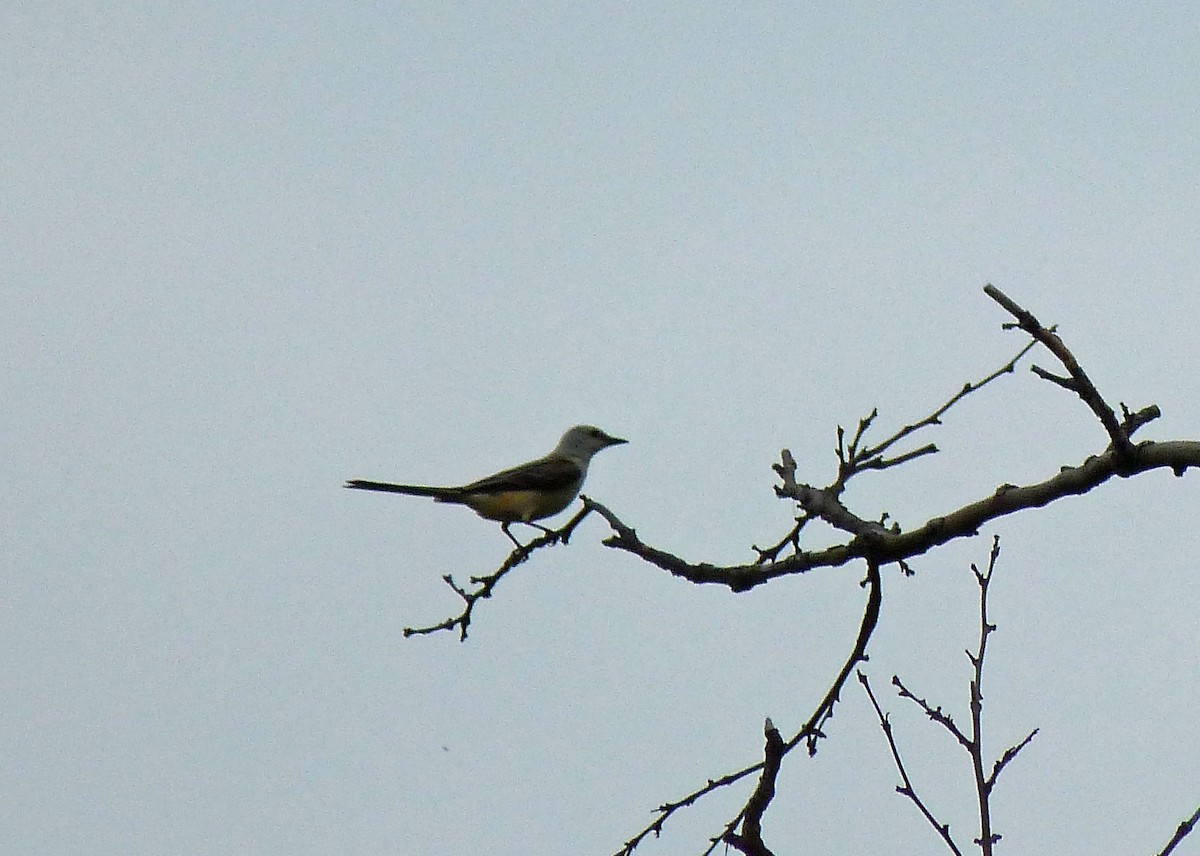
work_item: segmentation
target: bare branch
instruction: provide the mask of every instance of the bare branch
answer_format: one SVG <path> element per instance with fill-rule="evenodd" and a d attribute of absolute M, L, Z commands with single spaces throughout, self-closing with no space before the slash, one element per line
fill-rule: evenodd
<path fill-rule="evenodd" d="M 857 535 L 883 528 L 877 523 L 862 519 L 850 511 L 839 501 L 840 487 L 817 488 L 804 484 L 797 483 L 788 476 L 783 475 L 784 484 L 775 488 L 777 496 L 793 499 L 799 503 L 807 515 L 820 518 L 833 527 L 851 534 Z M 785 448 L 780 455 L 785 462 L 791 459 L 791 452 Z M 786 473 L 786 469 L 776 465 L 777 472 Z"/>
<path fill-rule="evenodd" d="M 975 782 L 980 825 L 980 837 L 974 840 L 981 848 L 984 856 L 992 856 L 994 844 L 1001 838 L 991 830 L 990 797 L 992 782 L 985 778 L 982 743 L 982 713 L 983 709 L 982 678 L 988 638 L 997 628 L 988 621 L 987 606 L 988 589 L 1000 551 L 1000 536 L 994 536 L 986 572 L 982 572 L 972 563 L 971 568 L 979 588 L 980 620 L 980 633 L 977 651 L 974 655 L 967 653 L 975 671 L 970 684 L 970 705 L 972 732 L 968 746 Z M 997 763 L 996 770 L 1004 765 Z"/>
<path fill-rule="evenodd" d="M 615 856 L 629 856 L 649 834 L 660 835 L 665 821 L 678 810 L 694 804 L 699 799 L 716 790 L 733 784 L 764 767 L 761 761 L 717 779 L 710 779 L 703 787 L 699 788 L 677 801 L 665 803 L 654 809 L 658 816 L 654 821 L 625 843 Z M 737 819 L 742 818 L 740 812 Z"/>
<path fill-rule="evenodd" d="M 825 736 L 821 728 L 832 716 L 834 707 L 839 698 L 842 687 L 856 664 L 867 660 L 866 648 L 878 622 L 882 596 L 881 579 L 878 565 L 869 562 L 864 584 L 868 589 L 868 597 L 854 649 L 828 691 L 809 719 L 794 736 L 785 743 L 779 755 L 780 760 L 805 740 L 810 755 L 815 754 L 817 741 Z M 689 806 L 702 797 L 718 789 L 732 784 L 752 773 L 764 768 L 764 762 L 760 761 L 718 779 L 712 780 L 678 801 L 666 803 L 656 808 L 656 819 L 627 842 L 615 856 L 628 856 L 650 834 L 659 835 L 666 820 L 679 809 Z M 713 838 L 705 855 L 709 854 L 745 818 L 749 803 L 726 826 L 722 834 Z M 606 510 L 589 500 L 589 505 L 604 516 Z"/>
<path fill-rule="evenodd" d="M 892 754 L 894 762 L 902 780 L 902 785 L 896 788 L 897 792 L 909 798 L 946 844 L 950 851 L 958 856 L 962 856 L 961 851 L 951 837 L 949 824 L 939 823 L 916 791 L 904 765 L 896 743 L 890 721 L 881 708 L 870 686 L 868 676 L 859 670 L 858 677 L 876 713 Z"/>
<path fill-rule="evenodd" d="M 774 856 L 762 839 L 761 832 L 762 817 L 774 797 L 776 780 L 785 750 L 784 743 L 778 730 L 768 717 L 764 728 L 765 738 L 764 759 L 762 773 L 758 784 L 742 812 L 743 817 L 741 834 L 730 831 L 725 833 L 722 840 L 748 856 Z"/>
<path fill-rule="evenodd" d="M 1162 411 L 1155 405 L 1151 405 L 1136 412 L 1130 412 L 1125 404 L 1121 402 L 1123 417 L 1121 425 L 1126 434 L 1130 436 L 1146 424 L 1160 417 Z"/>
<path fill-rule="evenodd" d="M 924 427 L 941 424 L 941 417 L 968 395 L 979 390 L 1005 374 L 1012 374 L 1018 361 L 1034 347 L 1036 343 L 1032 342 L 1024 347 L 1006 364 L 979 381 L 973 383 L 968 382 L 946 402 L 923 419 L 903 427 L 893 435 L 874 446 L 863 450 L 857 469 L 878 468 L 867 466 L 866 462 L 880 456 L 897 442 Z M 931 451 L 937 451 L 934 446 Z M 930 452 L 920 452 L 925 455 Z"/>
<path fill-rule="evenodd" d="M 1107 404 L 1070 351 L 1055 332 L 1042 326 L 1033 314 L 1013 301 L 997 288 L 989 283 L 983 291 L 1017 319 L 1018 326 L 1048 348 L 1067 370 L 1070 376 L 1069 383 L 1039 370 L 1039 375 L 1051 379 L 1076 393 L 1098 418 L 1110 437 L 1113 449 L 1123 457 L 1132 451 L 1132 443 L 1127 432 L 1118 421 L 1112 408 Z"/>
<path fill-rule="evenodd" d="M 751 548 L 759 555 L 754 564 L 762 564 L 775 561 L 786 546 L 791 546 L 793 554 L 800 552 L 800 535 L 803 529 L 812 518 L 809 514 L 801 514 L 796 520 L 796 525 L 775 545 L 765 548 L 760 548 L 753 544 Z"/>
<path fill-rule="evenodd" d="M 940 705 L 935 708 L 925 699 L 917 696 L 909 690 L 898 676 L 893 676 L 892 683 L 897 689 L 899 698 L 910 700 L 920 708 L 930 720 L 935 722 L 942 726 L 965 748 L 970 748 L 970 739 L 958 727 L 951 716 L 943 712 Z"/>
<path fill-rule="evenodd" d="M 882 470 L 901 465 L 917 458 L 932 454 L 936 454 L 939 450 L 935 444 L 928 444 L 917 449 L 904 453 L 893 458 L 874 457 L 866 460 L 859 464 L 857 471 L 874 470 Z"/>
<path fill-rule="evenodd" d="M 840 696 L 841 690 L 855 665 L 868 659 L 866 653 L 867 646 L 878 623 L 882 598 L 882 587 L 879 563 L 867 561 L 867 576 L 863 583 L 868 589 L 868 599 L 855 645 L 845 664 L 824 698 L 808 721 L 788 743 L 789 750 L 801 740 L 806 740 L 810 756 L 816 754 L 816 741 L 824 736 L 822 726 L 833 716 L 833 708 Z"/>
<path fill-rule="evenodd" d="M 1015 758 L 1017 754 L 1029 744 L 1035 736 L 1039 733 L 1040 729 L 1034 728 L 1023 740 L 1007 749 L 999 759 L 995 762 L 991 773 L 986 780 L 989 793 L 993 789 L 1000 772 Z"/>
<path fill-rule="evenodd" d="M 1036 728 L 1018 744 L 1007 749 L 993 765 L 990 774 L 985 776 L 983 761 L 983 707 L 982 678 L 988 639 L 997 628 L 987 619 L 988 590 L 1000 553 L 999 536 L 994 536 L 986 572 L 982 572 L 972 563 L 971 568 L 979 589 L 979 618 L 980 632 L 978 645 L 974 653 L 968 651 L 967 656 L 974 669 L 969 688 L 971 725 L 970 734 L 965 734 L 945 712 L 909 691 L 897 676 L 892 679 L 900 697 L 910 699 L 932 720 L 943 726 L 966 751 L 970 758 L 978 806 L 980 833 L 974 842 L 985 856 L 990 856 L 1001 837 L 992 830 L 990 796 L 1001 771 L 1029 744 L 1037 733 Z M 905 785 L 897 790 L 913 800 L 944 840 L 948 840 L 948 829 L 934 822 L 932 815 L 914 792 L 906 774 L 888 722 L 870 690 L 865 677 L 860 675 L 878 715 Z"/>
<path fill-rule="evenodd" d="M 470 583 L 476 588 L 468 590 L 455 582 L 451 574 L 444 575 L 443 580 L 464 602 L 464 609 L 459 615 L 450 617 L 435 625 L 404 628 L 403 633 L 406 638 L 417 635 L 426 635 L 459 627 L 460 641 L 466 641 L 474 607 L 479 600 L 489 598 L 499 581 L 518 565 L 529 559 L 534 550 L 561 543 L 566 544 L 574 530 L 591 511 L 586 502 L 582 509 L 558 530 L 547 530 L 544 534 L 525 545 L 518 545 L 496 571 L 488 575 L 470 577 Z"/>
<path fill-rule="evenodd" d="M 693 563 L 642 542 L 633 530 L 608 509 L 588 499 L 588 507 L 602 514 L 616 534 L 603 542 L 609 547 L 625 550 L 674 575 L 695 583 L 723 584 L 734 591 L 745 591 L 779 577 L 804 573 L 820 567 L 838 567 L 856 559 L 873 559 L 881 564 L 905 561 L 958 538 L 974 536 L 985 523 L 1016 512 L 1044 506 L 1064 497 L 1086 493 L 1114 476 L 1128 476 L 1165 467 L 1181 477 L 1189 467 L 1200 467 L 1200 441 L 1177 440 L 1161 442 L 1147 441 L 1132 447 L 1129 456 L 1122 460 L 1113 449 L 1089 458 L 1076 467 L 1067 467 L 1043 482 L 1022 486 L 1003 484 L 987 497 L 930 520 L 906 533 L 887 530 L 875 523 L 866 524 L 868 529 L 847 542 L 816 551 L 803 551 L 774 562 L 720 566 L 708 563 Z"/>
<path fill-rule="evenodd" d="M 1031 366 L 1030 371 L 1042 379 L 1054 384 L 1070 392 L 1078 392 L 1078 386 L 1072 378 L 1059 376 L 1035 364 Z"/>
<path fill-rule="evenodd" d="M 1200 807 L 1198 807 L 1191 817 L 1181 823 L 1172 838 L 1164 848 L 1159 852 L 1158 856 L 1168 856 L 1174 849 L 1186 836 L 1190 834 L 1200 821 Z"/>

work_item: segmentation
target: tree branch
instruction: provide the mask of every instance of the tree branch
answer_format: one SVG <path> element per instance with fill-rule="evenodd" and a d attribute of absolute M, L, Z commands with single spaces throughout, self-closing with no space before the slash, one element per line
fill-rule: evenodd
<path fill-rule="evenodd" d="M 809 755 L 816 754 L 816 741 L 825 736 L 821 728 L 832 714 L 846 680 L 856 664 L 867 660 L 866 648 L 878 622 L 882 598 L 881 578 L 878 565 L 869 562 L 864 584 L 868 589 L 868 597 L 853 650 L 830 688 L 809 719 L 791 739 L 784 743 L 779 755 L 780 760 L 803 741 L 807 741 Z M 702 797 L 718 789 L 735 783 L 753 772 L 763 769 L 765 763 L 761 761 L 716 780 L 710 780 L 703 786 L 677 801 L 664 804 L 657 808 L 655 820 L 626 842 L 616 856 L 628 856 L 650 834 L 659 835 L 666 820 L 678 810 L 692 804 Z M 748 803 L 726 826 L 722 834 L 714 837 L 704 855 L 708 856 L 743 819 L 749 807 Z M 602 515 L 599 505 L 590 503 Z"/>
<path fill-rule="evenodd" d="M 464 609 L 459 615 L 452 616 L 437 624 L 423 627 L 404 627 L 403 634 L 406 638 L 416 635 L 426 635 L 459 627 L 460 641 L 466 641 L 474 607 L 479 600 L 489 598 L 499 581 L 518 565 L 529 559 L 534 550 L 561 543 L 566 544 L 574 530 L 591 511 L 586 503 L 564 526 L 557 530 L 549 531 L 525 545 L 516 547 L 496 571 L 488 575 L 470 577 L 470 584 L 477 586 L 469 591 L 455 582 L 451 574 L 444 575 L 443 580 L 464 602 Z"/>
<path fill-rule="evenodd" d="M 1070 351 L 1055 332 L 1042 326 L 1033 314 L 1013 301 L 997 288 L 989 283 L 983 291 L 1017 319 L 1017 325 L 1049 349 L 1068 371 L 1070 380 L 1051 375 L 1043 370 L 1037 370 L 1040 375 L 1076 393 L 1098 418 L 1109 435 L 1112 442 L 1112 447 L 1121 458 L 1131 453 L 1132 445 L 1128 431 L 1119 423 L 1113 410 L 1105 401 Z"/>
<path fill-rule="evenodd" d="M 766 718 L 764 730 L 765 737 L 764 760 L 759 783 L 742 812 L 743 817 L 741 834 L 729 830 L 723 837 L 724 841 L 747 856 L 775 856 L 762 840 L 761 831 L 762 817 L 774 797 L 776 780 L 785 751 L 785 746 L 781 736 L 771 720 Z"/>
<path fill-rule="evenodd" d="M 1176 830 L 1174 836 L 1157 856 L 1168 856 L 1181 841 L 1189 834 L 1193 831 L 1200 819 L 1200 807 L 1198 807 L 1191 817 L 1181 823 Z"/>
<path fill-rule="evenodd" d="M 1001 837 L 992 830 L 990 803 L 992 784 L 985 778 L 983 757 L 982 736 L 983 726 L 982 722 L 983 706 L 982 682 L 984 661 L 989 637 L 997 628 L 989 622 L 987 610 L 989 584 L 1000 552 L 999 536 L 994 536 L 986 572 L 980 572 L 975 564 L 970 565 L 979 588 L 980 635 L 976 654 L 966 653 L 972 665 L 974 672 L 969 688 L 972 732 L 968 747 L 971 760 L 978 806 L 980 834 L 975 843 L 979 845 L 984 856 L 992 856 L 995 844 Z M 994 768 L 997 772 L 1003 766 L 998 762 Z"/>
<path fill-rule="evenodd" d="M 1018 362 L 1035 346 L 1036 342 L 1031 342 L 1024 347 L 1006 364 L 979 381 L 973 383 L 969 381 L 945 403 L 923 419 L 903 427 L 893 435 L 872 447 L 865 448 L 858 456 L 857 469 L 865 469 L 869 468 L 882 469 L 881 465 L 868 463 L 876 460 L 895 443 L 924 427 L 942 424 L 941 417 L 966 396 L 977 391 L 1003 375 L 1013 373 Z M 929 446 L 916 451 L 921 455 L 937 451 L 936 447 Z M 897 460 L 901 462 L 917 455 L 911 452 Z"/>
<path fill-rule="evenodd" d="M 871 688 L 866 674 L 859 670 L 858 677 L 874 709 L 892 754 L 894 762 L 902 780 L 902 785 L 896 788 L 897 792 L 911 800 L 923 816 L 939 835 L 952 853 L 962 856 L 961 851 L 951 836 L 949 824 L 939 823 L 931 811 L 916 791 L 905 767 L 897 745 L 889 718 L 882 710 Z"/>
<path fill-rule="evenodd" d="M 865 531 L 847 542 L 816 551 L 803 551 L 779 560 L 763 563 L 724 565 L 694 563 L 642 542 L 634 529 L 621 521 L 613 512 L 595 501 L 585 499 L 586 507 L 601 514 L 615 533 L 603 542 L 607 546 L 631 553 L 674 575 L 694 583 L 724 585 L 736 592 L 745 591 L 780 577 L 807 572 L 821 567 L 838 567 L 856 559 L 876 560 L 881 564 L 903 561 L 960 538 L 976 535 L 983 525 L 1006 515 L 1043 506 L 1067 496 L 1084 494 L 1115 476 L 1125 477 L 1165 467 L 1181 477 L 1190 466 L 1200 468 L 1200 441 L 1177 440 L 1160 442 L 1148 441 L 1132 446 L 1126 458 L 1111 449 L 1038 483 L 1022 486 L 1003 484 L 991 494 L 905 532 L 888 531 L 877 524 L 865 524 Z"/>
<path fill-rule="evenodd" d="M 988 590 L 1000 552 L 999 536 L 994 536 L 986 572 L 981 572 L 975 564 L 970 565 L 979 589 L 979 609 L 980 635 L 976 651 L 966 653 L 974 671 L 969 685 L 969 700 L 971 724 L 970 735 L 965 734 L 940 707 L 933 707 L 925 700 L 917 697 L 905 687 L 898 676 L 893 676 L 892 682 L 898 689 L 899 696 L 913 701 L 932 720 L 943 726 L 966 751 L 970 759 L 977 800 L 980 834 L 974 841 L 984 856 L 990 856 L 1001 836 L 992 829 L 990 797 L 1000 773 L 1039 732 L 1036 728 L 1019 743 L 1007 749 L 993 765 L 990 774 L 985 775 L 983 757 L 983 708 L 982 677 L 988 639 L 997 628 L 988 619 Z M 905 770 L 889 723 L 871 691 L 865 676 L 860 674 L 860 678 L 875 708 L 904 784 L 897 791 L 911 799 L 947 844 L 958 852 L 950 838 L 948 825 L 938 823 L 914 790 Z"/>

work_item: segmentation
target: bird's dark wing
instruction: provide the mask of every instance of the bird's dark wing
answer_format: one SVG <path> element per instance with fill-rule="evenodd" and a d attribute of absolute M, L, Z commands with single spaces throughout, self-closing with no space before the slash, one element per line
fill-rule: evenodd
<path fill-rule="evenodd" d="M 510 491 L 561 491 L 576 485 L 582 475 L 578 465 L 566 458 L 547 457 L 500 472 L 459 488 L 463 494 L 492 494 Z"/>

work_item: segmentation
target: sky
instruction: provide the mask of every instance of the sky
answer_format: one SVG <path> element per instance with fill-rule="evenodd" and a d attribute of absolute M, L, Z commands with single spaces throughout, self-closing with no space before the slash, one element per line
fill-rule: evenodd
<path fill-rule="evenodd" d="M 788 531 L 795 509 L 774 497 L 771 464 L 789 447 L 805 482 L 833 479 L 835 431 L 877 408 L 880 438 L 1006 362 L 1025 342 L 981 288 L 991 281 L 1059 331 L 1109 401 L 1164 411 L 1138 438 L 1193 439 L 1200 435 L 1196 270 L 1200 268 L 1200 12 L 1186 4 L 566 4 L 115 3 L 58 7 L 17 1 L 1 10 L 0 447 L 0 689 L 0 851 L 24 854 L 609 854 L 653 819 L 652 808 L 761 757 L 764 716 L 790 735 L 808 718 L 852 646 L 863 604 L 860 566 L 781 579 L 745 594 L 691 585 L 601 544 L 606 527 L 589 517 L 568 546 L 538 552 L 477 608 L 469 637 L 402 638 L 403 627 L 440 622 L 460 606 L 440 577 L 489 573 L 509 551 L 499 528 L 458 507 L 340 489 L 346 478 L 457 484 L 547 452 L 568 425 L 591 422 L 631 441 L 596 457 L 585 488 L 654 545 L 695 561 L 742 563 Z M 985 681 L 986 748 L 994 758 L 1036 726 L 1040 735 L 1003 774 L 992 804 L 1003 853 L 1156 853 L 1200 801 L 1200 653 L 1194 596 L 1198 479 L 1156 471 L 1003 520 L 913 563 L 914 578 L 885 570 L 883 611 L 867 665 L 918 787 L 967 847 L 974 827 L 969 764 L 953 743 L 889 690 L 892 675 L 964 720 L 977 605 L 970 568 L 1001 535 Z M 1108 438 L 1081 403 L 1022 369 L 965 401 L 925 435 L 942 453 L 854 481 L 845 499 L 858 514 L 914 526 L 1009 483 L 1037 482 L 1104 449 Z M 865 696 L 851 683 L 816 758 L 789 756 L 763 833 L 776 853 L 943 852 L 906 800 Z M 639 854 L 698 854 L 746 799 L 746 789 L 725 791 L 676 816 Z M 832 544 L 834 534 L 812 530 L 805 546 Z"/>

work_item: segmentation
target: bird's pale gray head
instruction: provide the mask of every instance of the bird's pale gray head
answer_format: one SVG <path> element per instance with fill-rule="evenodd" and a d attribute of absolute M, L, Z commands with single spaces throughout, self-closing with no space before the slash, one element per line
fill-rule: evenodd
<path fill-rule="evenodd" d="M 556 451 L 574 458 L 588 459 L 597 452 L 610 446 L 626 443 L 624 439 L 615 437 L 596 427 L 588 425 L 578 425 L 571 428 L 562 436 Z"/>

